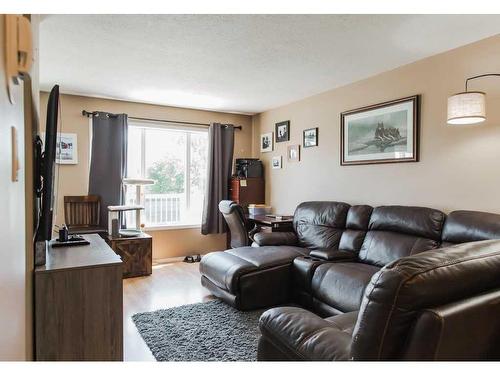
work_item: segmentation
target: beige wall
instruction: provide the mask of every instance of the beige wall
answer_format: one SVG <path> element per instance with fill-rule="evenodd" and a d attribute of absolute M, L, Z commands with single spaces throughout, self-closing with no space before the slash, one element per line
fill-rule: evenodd
<path fill-rule="evenodd" d="M 15 360 L 24 360 L 29 358 L 30 332 L 30 327 L 27 323 L 27 315 L 29 314 L 26 297 L 32 291 L 26 284 L 26 242 L 25 233 L 26 229 L 25 202 L 25 182 L 26 168 L 24 156 L 24 137 L 25 125 L 24 118 L 23 85 L 13 85 L 11 93 L 15 103 L 10 102 L 6 88 L 5 63 L 5 15 L 0 14 L 0 114 L 1 118 L 0 133 L 0 206 L 2 210 L 0 217 L 0 237 L 2 241 L 0 248 L 0 333 L 0 361 Z M 11 126 L 17 130 L 17 139 L 19 167 L 18 180 L 12 181 L 12 156 L 14 144 L 11 134 Z"/>
<path fill-rule="evenodd" d="M 491 72 L 500 72 L 500 35 L 491 38 L 454 50 L 336 89 L 254 116 L 254 155 L 262 158 L 266 167 L 266 201 L 279 213 L 292 213 L 298 203 L 309 200 L 338 200 L 350 203 L 419 205 L 434 207 L 446 211 L 457 209 L 483 210 L 500 213 L 500 79 L 494 78 L 471 82 L 470 89 L 487 91 L 487 121 L 480 126 L 451 127 L 446 125 L 447 97 L 451 94 L 463 91 L 465 77 Z M 420 162 L 396 164 L 357 166 L 340 166 L 340 112 L 415 94 L 422 94 L 420 145 Z M 274 152 L 259 154 L 259 134 L 274 131 L 274 123 L 284 120 L 291 120 L 291 142 L 276 144 Z M 286 145 L 302 143 L 302 129 L 319 127 L 319 147 L 301 149 L 301 162 L 292 164 L 286 162 Z M 273 171 L 270 167 L 271 156 L 283 155 L 283 169 Z"/>
<path fill-rule="evenodd" d="M 88 191 L 89 157 L 89 119 L 81 115 L 82 110 L 94 111 L 98 110 L 116 113 L 126 113 L 130 116 L 208 123 L 212 122 L 231 123 L 235 125 L 241 125 L 243 129 L 235 131 L 235 157 L 251 157 L 252 141 L 252 125 L 250 116 L 153 105 L 69 95 L 61 95 L 62 131 L 69 133 L 76 133 L 78 140 L 78 165 L 59 165 L 58 205 L 56 222 L 61 224 L 64 220 L 63 205 L 63 196 L 68 195 L 85 195 Z M 189 254 L 206 252 L 225 248 L 225 235 L 214 235 L 202 236 L 199 229 L 183 229 L 179 230 L 149 231 L 153 238 L 153 258 L 158 259 L 181 256 Z M 48 94 L 41 92 L 41 102 L 42 122 L 45 121 Z"/>

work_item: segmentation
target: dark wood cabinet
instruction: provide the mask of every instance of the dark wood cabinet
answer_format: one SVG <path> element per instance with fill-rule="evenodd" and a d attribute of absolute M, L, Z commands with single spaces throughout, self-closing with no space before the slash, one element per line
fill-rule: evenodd
<path fill-rule="evenodd" d="M 46 265 L 35 267 L 35 346 L 36 360 L 45 361 L 61 360 L 66 361 L 80 361 L 91 360 L 100 361 L 123 360 L 123 307 L 122 262 L 99 235 L 84 235 L 91 245 L 83 246 L 48 248 Z"/>
<path fill-rule="evenodd" d="M 236 202 L 242 206 L 246 211 L 249 204 L 265 204 L 265 183 L 263 177 L 249 178 L 245 178 L 233 177 L 230 182 L 230 199 Z"/>
<path fill-rule="evenodd" d="M 140 237 L 118 238 L 114 238 L 108 235 L 104 238 L 116 254 L 120 256 L 123 262 L 123 278 L 151 275 L 152 271 L 152 238 L 149 234 L 142 233 Z"/>

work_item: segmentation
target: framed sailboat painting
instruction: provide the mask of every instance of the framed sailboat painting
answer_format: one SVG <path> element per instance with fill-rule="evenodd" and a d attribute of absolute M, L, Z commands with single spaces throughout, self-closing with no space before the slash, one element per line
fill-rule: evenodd
<path fill-rule="evenodd" d="M 395 100 L 370 106 L 348 111 L 341 113 L 341 165 L 350 165 L 373 164 L 403 162 L 417 162 L 419 145 L 418 141 L 419 131 L 419 121 L 420 99 L 419 95 Z"/>

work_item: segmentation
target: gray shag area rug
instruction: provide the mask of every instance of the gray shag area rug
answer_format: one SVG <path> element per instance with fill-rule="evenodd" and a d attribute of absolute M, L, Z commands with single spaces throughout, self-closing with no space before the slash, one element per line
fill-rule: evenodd
<path fill-rule="evenodd" d="M 132 318 L 141 335 L 155 357 L 159 361 L 255 361 L 257 357 L 257 348 L 259 335 L 258 322 L 263 310 L 245 312 L 239 311 L 219 300 L 187 305 L 167 309 L 135 314 Z"/>

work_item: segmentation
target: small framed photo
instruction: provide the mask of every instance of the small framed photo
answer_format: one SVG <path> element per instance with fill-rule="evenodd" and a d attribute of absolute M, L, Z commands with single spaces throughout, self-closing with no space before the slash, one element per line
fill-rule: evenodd
<path fill-rule="evenodd" d="M 273 133 L 271 132 L 269 133 L 267 133 L 261 134 L 261 152 L 269 152 L 273 151 Z"/>
<path fill-rule="evenodd" d="M 284 121 L 275 124 L 276 138 L 276 143 L 288 141 L 290 140 L 290 121 Z"/>
<path fill-rule="evenodd" d="M 272 169 L 281 169 L 282 167 L 282 156 L 274 156 L 272 159 Z"/>
<path fill-rule="evenodd" d="M 307 129 L 303 131 L 303 147 L 305 148 L 318 146 L 318 127 L 313 128 Z"/>
<path fill-rule="evenodd" d="M 57 133 L 56 140 L 56 164 L 78 164 L 77 133 Z M 41 135 L 42 139 L 45 140 L 45 132 L 42 132 Z"/>
<path fill-rule="evenodd" d="M 287 158 L 288 162 L 296 162 L 300 161 L 300 145 L 292 145 L 287 147 Z"/>

